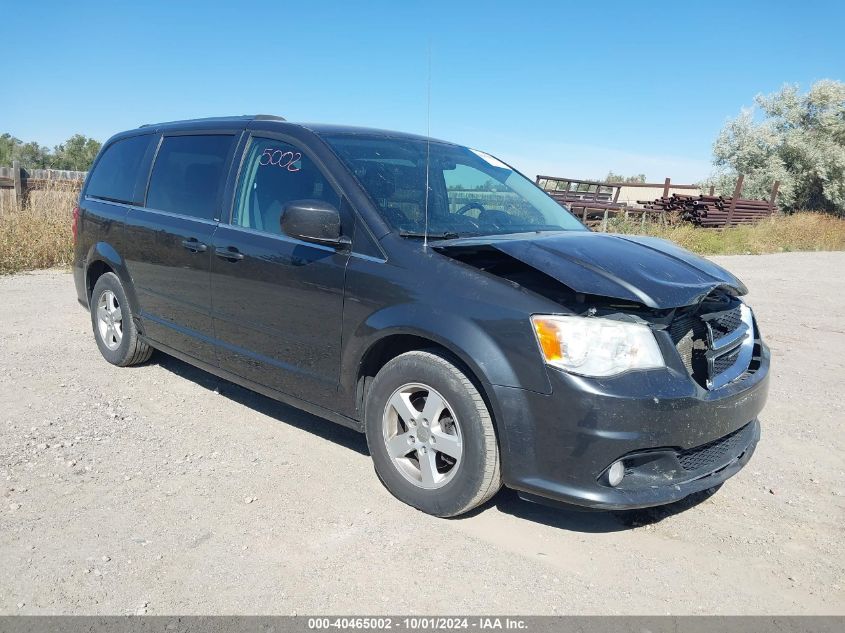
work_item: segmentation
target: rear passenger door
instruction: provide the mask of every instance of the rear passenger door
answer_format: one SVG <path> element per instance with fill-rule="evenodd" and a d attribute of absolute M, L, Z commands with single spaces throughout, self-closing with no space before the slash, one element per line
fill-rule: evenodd
<path fill-rule="evenodd" d="M 212 237 L 219 219 L 221 194 L 231 162 L 236 138 L 232 133 L 183 133 L 163 135 L 153 164 L 144 208 L 134 208 L 128 213 L 126 223 L 125 257 L 139 301 L 143 331 L 153 341 L 210 364 L 216 364 L 216 351 L 213 342 L 210 289 L 210 265 Z"/>
<path fill-rule="evenodd" d="M 318 404 L 323 404 L 335 393 L 338 384 L 345 270 L 349 251 L 301 241 L 284 234 L 279 223 L 284 205 L 295 200 L 315 199 L 330 203 L 345 213 L 339 190 L 304 146 L 296 140 L 253 136 L 246 149 L 235 194 L 231 224 L 221 223 L 213 238 L 212 289 L 215 331 L 220 343 L 220 366 L 249 380 Z M 344 234 L 351 235 L 348 213 L 343 220 Z"/>

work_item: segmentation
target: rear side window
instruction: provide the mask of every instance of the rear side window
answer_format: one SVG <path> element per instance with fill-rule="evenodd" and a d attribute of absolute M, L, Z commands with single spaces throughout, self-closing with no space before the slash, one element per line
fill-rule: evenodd
<path fill-rule="evenodd" d="M 97 162 L 91 175 L 86 190 L 86 195 L 107 200 L 125 203 L 138 203 L 142 200 L 148 174 L 153 142 L 156 137 L 152 135 L 141 135 L 115 141 L 105 149 L 103 154 Z"/>
<path fill-rule="evenodd" d="M 189 135 L 164 137 L 154 164 L 145 206 L 150 208 L 205 219 L 213 219 L 217 208 L 234 140 L 233 135 Z"/>

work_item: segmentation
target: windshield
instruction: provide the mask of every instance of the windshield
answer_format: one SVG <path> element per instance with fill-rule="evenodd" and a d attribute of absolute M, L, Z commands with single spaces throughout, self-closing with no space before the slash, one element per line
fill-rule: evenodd
<path fill-rule="evenodd" d="M 424 140 L 346 135 L 330 135 L 325 138 L 358 178 L 389 224 L 405 235 L 422 236 L 426 225 L 426 164 L 428 164 L 428 233 L 430 237 L 468 236 L 540 231 L 587 230 L 579 221 L 526 178 L 492 156 L 464 147 Z"/>

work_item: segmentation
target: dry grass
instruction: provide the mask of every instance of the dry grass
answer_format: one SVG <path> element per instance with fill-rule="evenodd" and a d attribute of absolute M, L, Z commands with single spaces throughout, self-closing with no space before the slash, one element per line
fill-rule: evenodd
<path fill-rule="evenodd" d="M 73 249 L 71 228 L 73 208 L 77 201 L 79 192 L 78 184 L 65 182 L 48 183 L 43 187 L 29 192 L 22 210 L 18 211 L 6 209 L 0 215 L 0 274 L 67 265 L 71 263 Z"/>
<path fill-rule="evenodd" d="M 777 216 L 754 225 L 718 230 L 696 228 L 687 224 L 664 226 L 659 223 L 647 222 L 643 228 L 639 221 L 626 221 L 622 218 L 610 220 L 607 231 L 611 232 L 650 235 L 671 240 L 688 249 L 703 255 L 730 254 L 756 254 L 789 251 L 845 250 L 845 220 L 818 213 L 805 212 L 787 216 Z M 58 182 L 30 192 L 23 210 L 17 212 L 6 209 L 0 216 L 0 274 L 58 266 L 70 265 L 72 257 L 72 236 L 71 231 L 72 211 L 78 196 L 78 186 Z"/>
<path fill-rule="evenodd" d="M 611 220 L 608 224 L 608 232 L 649 235 L 671 240 L 683 247 L 703 255 L 738 254 L 759 254 L 792 251 L 822 251 L 845 250 L 845 220 L 819 213 L 803 212 L 788 216 L 777 215 L 752 225 L 732 227 L 720 230 L 696 228 L 689 224 L 664 226 L 659 223 L 647 222 L 644 229 L 639 221 Z"/>

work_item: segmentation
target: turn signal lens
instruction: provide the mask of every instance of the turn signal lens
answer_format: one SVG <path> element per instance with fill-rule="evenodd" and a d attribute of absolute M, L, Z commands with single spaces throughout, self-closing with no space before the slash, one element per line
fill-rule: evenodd
<path fill-rule="evenodd" d="M 547 362 L 560 361 L 563 357 L 563 344 L 558 337 L 558 329 L 552 324 L 545 320 L 538 318 L 533 321 L 536 334 L 541 348 Z"/>

